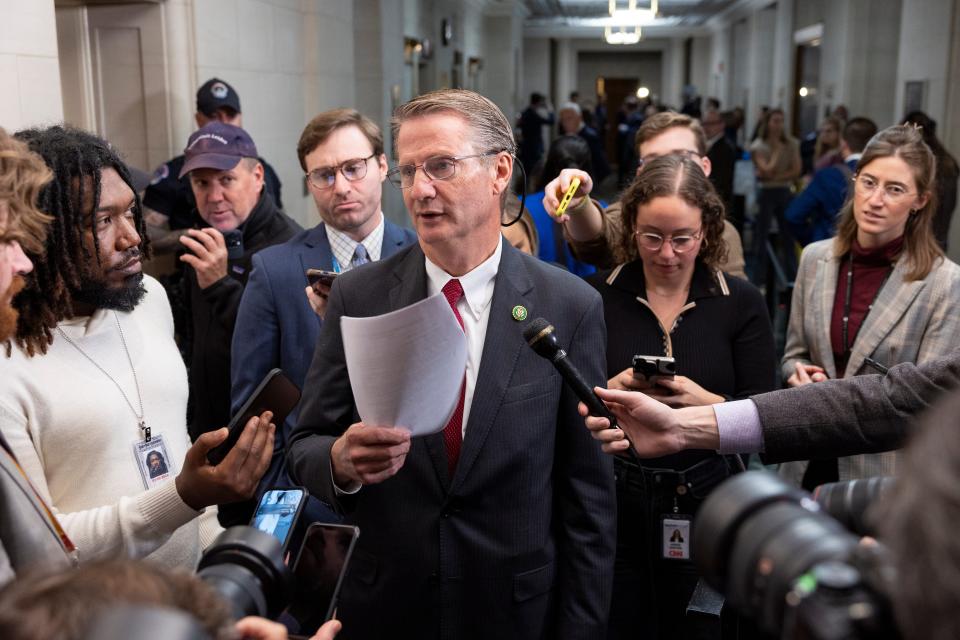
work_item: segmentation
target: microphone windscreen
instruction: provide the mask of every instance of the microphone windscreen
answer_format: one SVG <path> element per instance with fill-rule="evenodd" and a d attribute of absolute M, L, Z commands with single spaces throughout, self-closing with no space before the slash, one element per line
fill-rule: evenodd
<path fill-rule="evenodd" d="M 528 343 L 532 343 L 533 340 L 546 329 L 550 327 L 550 323 L 542 317 L 539 317 L 532 320 L 523 331 L 523 337 Z"/>

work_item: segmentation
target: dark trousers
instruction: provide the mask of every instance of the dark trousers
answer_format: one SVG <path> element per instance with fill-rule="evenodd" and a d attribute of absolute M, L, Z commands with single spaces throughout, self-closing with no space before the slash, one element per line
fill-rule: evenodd
<path fill-rule="evenodd" d="M 785 212 L 793 196 L 789 187 L 761 187 L 758 191 L 757 199 L 758 211 L 754 228 L 753 251 L 756 259 L 753 277 L 753 281 L 757 286 L 766 284 L 769 261 L 766 245 L 772 220 L 776 218 L 778 225 L 778 243 L 774 246 L 775 250 L 779 247 L 780 261 L 788 282 L 793 282 L 797 268 L 795 241 L 790 231 L 785 218 Z"/>
<path fill-rule="evenodd" d="M 676 472 L 651 470 L 620 459 L 615 460 L 618 509 L 618 531 L 613 594 L 608 634 L 608 640 L 718 640 L 720 635 L 719 625 L 705 629 L 700 625 L 689 624 L 685 617 L 686 609 L 698 581 L 698 574 L 693 561 L 664 559 L 662 555 L 662 518 L 676 513 L 693 516 L 709 491 L 731 473 L 731 466 L 726 458 L 715 456 L 700 464 L 700 476 L 709 475 L 710 480 L 693 482 L 679 494 L 676 489 L 683 479 Z"/>

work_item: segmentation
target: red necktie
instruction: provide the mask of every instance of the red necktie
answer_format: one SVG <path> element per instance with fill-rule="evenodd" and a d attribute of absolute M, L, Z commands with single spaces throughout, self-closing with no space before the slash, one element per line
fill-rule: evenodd
<path fill-rule="evenodd" d="M 465 377 L 461 387 L 458 404 L 443 431 L 445 445 L 448 461 L 448 477 L 452 479 L 460 453 L 462 441 L 462 431 L 464 406 L 465 382 Z M 451 279 L 443 286 L 442 291 L 453 311 L 462 329 L 464 326 L 462 318 L 456 306 L 459 299 L 463 297 L 464 291 L 458 279 Z"/>

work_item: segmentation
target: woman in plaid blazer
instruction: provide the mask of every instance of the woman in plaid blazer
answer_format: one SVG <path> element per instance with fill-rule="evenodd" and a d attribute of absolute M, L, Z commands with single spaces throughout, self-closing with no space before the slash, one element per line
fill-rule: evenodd
<path fill-rule="evenodd" d="M 794 289 L 782 373 L 789 387 L 866 373 L 876 373 L 904 361 L 919 364 L 951 351 L 960 341 L 960 315 L 955 307 L 960 300 L 960 267 L 945 257 L 932 233 L 931 220 L 935 210 L 935 160 L 917 128 L 902 124 L 881 131 L 868 143 L 853 179 L 855 186 L 840 214 L 837 235 L 804 248 Z M 780 472 L 809 488 L 823 482 L 895 474 L 898 452 L 852 456 L 833 461 L 786 463 Z"/>

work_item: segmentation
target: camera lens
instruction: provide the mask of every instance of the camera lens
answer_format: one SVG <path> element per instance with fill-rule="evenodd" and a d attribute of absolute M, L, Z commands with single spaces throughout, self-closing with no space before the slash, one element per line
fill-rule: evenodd
<path fill-rule="evenodd" d="M 249 526 L 235 526 L 221 533 L 205 552 L 198 566 L 198 576 L 211 586 L 230 603 L 236 618 L 252 615 L 271 618 L 275 617 L 285 608 L 293 593 L 294 581 L 292 573 L 283 561 L 282 547 L 275 537 Z"/>
<path fill-rule="evenodd" d="M 869 507 L 880 501 L 880 498 L 894 486 L 894 477 L 874 477 L 820 485 L 814 492 L 814 498 L 821 507 L 823 511 L 841 523 L 848 530 L 861 535 L 876 536 L 876 530 L 870 515 Z"/>
<path fill-rule="evenodd" d="M 821 562 L 849 557 L 857 544 L 857 538 L 845 530 L 842 525 L 823 513 L 814 501 L 773 474 L 761 472 L 751 472 L 738 475 L 719 486 L 701 507 L 693 537 L 694 556 L 709 583 L 727 596 L 728 602 L 742 613 L 756 620 L 761 629 L 773 633 L 780 631 L 783 619 L 786 595 L 799 577 Z"/>

